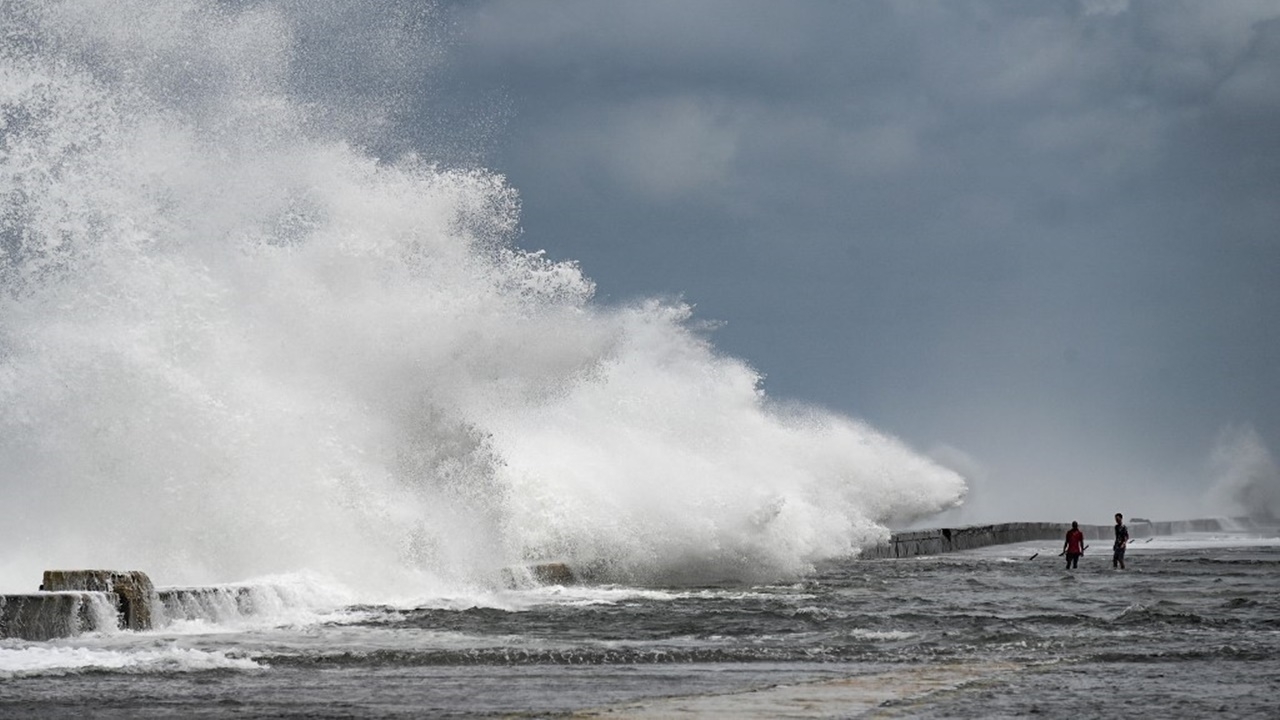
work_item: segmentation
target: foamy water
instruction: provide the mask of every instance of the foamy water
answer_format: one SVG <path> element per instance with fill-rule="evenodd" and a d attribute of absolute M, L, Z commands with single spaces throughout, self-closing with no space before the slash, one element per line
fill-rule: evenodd
<path fill-rule="evenodd" d="M 1029 558 L 1027 544 L 900 560 L 840 560 L 821 563 L 799 583 L 691 587 L 553 586 L 423 598 L 420 603 L 317 607 L 325 586 L 318 577 L 278 577 L 254 591 L 282 602 L 253 605 L 258 614 L 171 623 L 146 632 L 95 633 L 44 642 L 0 639 L 0 714 L 138 717 L 194 712 L 213 717 L 287 714 L 356 717 L 602 713 L 624 716 L 836 717 L 901 710 L 913 717 L 1007 717 L 1072 714 L 1102 709 L 1127 715 L 1273 717 L 1276 656 L 1280 653 L 1280 600 L 1274 590 L 1280 546 L 1274 537 L 1216 534 L 1161 537 L 1131 550 L 1128 571 L 1111 570 L 1108 553 L 1085 555 L 1078 570 L 1065 572 L 1058 557 Z"/>
<path fill-rule="evenodd" d="M 0 591 L 30 591 L 45 568 L 145 569 L 161 585 L 234 582 L 269 574 L 315 572 L 372 601 L 499 586 L 502 569 L 532 559 L 568 560 L 624 582 L 703 576 L 755 579 L 796 576 L 818 561 L 884 536 L 886 524 L 952 507 L 965 493 L 962 478 L 858 420 L 814 408 L 778 409 L 748 362 L 718 353 L 687 306 L 654 300 L 621 307 L 593 301 L 593 284 L 574 263 L 554 263 L 519 243 L 519 195 L 502 177 L 484 170 L 439 168 L 413 156 L 375 157 L 341 137 L 377 101 L 302 97 L 294 85 L 298 5 L 179 2 L 37 2 L 6 9 L 0 79 L 4 149 L 0 172 L 0 501 L 7 519 L 0 527 Z"/>
<path fill-rule="evenodd" d="M 141 674 L 147 673 L 194 672 L 213 670 L 261 670 L 261 666 L 252 660 L 230 657 L 224 652 L 207 652 L 191 649 L 177 648 L 150 650 L 130 650 L 126 651 L 72 647 L 47 646 L 15 649 L 0 647 L 0 679 L 6 679 L 41 676 L 55 676 L 91 670 Z"/>

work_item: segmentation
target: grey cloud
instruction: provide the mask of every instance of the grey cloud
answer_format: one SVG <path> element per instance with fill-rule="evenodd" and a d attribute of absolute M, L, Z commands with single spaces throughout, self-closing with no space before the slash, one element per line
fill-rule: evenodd
<path fill-rule="evenodd" d="M 1207 482 L 1203 463 L 1221 426 L 1248 421 L 1267 444 L 1280 445 L 1280 335 L 1271 319 L 1280 315 L 1280 203 L 1280 90 L 1280 8 L 1273 3 L 1174 2 L 548 3 L 519 1 L 456 5 L 444 105 L 463 106 L 497 94 L 505 98 L 502 133 L 492 134 L 483 161 L 506 173 L 525 199 L 525 244 L 581 261 L 605 300 L 680 293 L 706 318 L 726 321 L 713 340 L 763 370 L 769 393 L 823 403 L 862 417 L 921 446 L 948 443 L 986 469 L 988 487 L 1073 486 L 1128 493 Z M 1047 508 L 1058 500 L 1055 490 L 1021 498 Z"/>

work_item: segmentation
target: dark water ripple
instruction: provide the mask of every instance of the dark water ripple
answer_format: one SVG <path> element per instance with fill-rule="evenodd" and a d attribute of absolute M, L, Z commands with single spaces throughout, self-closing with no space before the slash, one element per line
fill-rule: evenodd
<path fill-rule="evenodd" d="M 406 627 L 445 629 L 487 638 L 514 636 L 548 645 L 540 650 L 474 649 L 460 655 L 400 657 L 391 662 L 599 665 L 790 663 L 877 663 L 903 667 L 994 661 L 1060 669 L 998 680 L 995 707 L 1007 704 L 1012 715 L 1043 713 L 1048 708 L 1009 701 L 1015 685 L 1028 697 L 1053 698 L 1065 668 L 1080 668 L 1090 680 L 1098 675 L 1125 678 L 1141 667 L 1149 673 L 1139 688 L 1113 681 L 1109 690 L 1118 708 L 1141 699 L 1144 711 L 1178 717 L 1193 704 L 1176 699 L 1186 686 L 1216 687 L 1249 678 L 1279 691 L 1269 668 L 1280 660 L 1280 602 L 1276 594 L 1280 556 L 1272 549 L 1246 548 L 1135 554 L 1127 572 L 1114 572 L 1101 558 L 1072 574 L 1055 567 L 1056 563 L 1011 562 L 1003 558 L 956 556 L 905 561 L 830 563 L 802 587 L 752 588 L 751 595 L 711 588 L 672 600 L 646 600 L 593 608 L 545 607 L 520 612 L 420 610 L 399 618 Z M 1245 694 L 1218 704 L 1244 717 L 1266 713 L 1265 702 Z M 948 716 L 982 716 L 972 711 L 987 705 L 971 698 L 972 705 L 948 705 Z M 351 663 L 382 662 L 388 658 L 347 658 Z M 1165 695 L 1151 695 L 1149 687 L 1166 687 Z"/>
<path fill-rule="evenodd" d="M 939 658 L 1035 661 L 1126 662 L 1176 662 L 1181 658 L 1255 659 L 1280 651 L 1280 605 L 1275 592 L 1280 559 L 1268 548 L 1240 548 L 1162 554 L 1150 552 L 1134 558 L 1130 572 L 1113 572 L 1101 558 L 1071 574 L 1056 568 L 1056 562 L 1011 562 L 1005 558 L 960 555 L 902 561 L 858 561 L 828 564 L 803 584 L 749 588 L 682 588 L 668 596 L 581 607 L 551 604 L 515 612 L 488 608 L 449 610 L 427 608 L 373 614 L 369 627 L 443 631 L 471 637 L 473 647 L 461 649 L 263 657 L 269 664 L 294 666 L 485 665 L 797 662 L 907 662 Z M 1108 648 L 1141 643 L 1142 652 L 1129 653 Z"/>

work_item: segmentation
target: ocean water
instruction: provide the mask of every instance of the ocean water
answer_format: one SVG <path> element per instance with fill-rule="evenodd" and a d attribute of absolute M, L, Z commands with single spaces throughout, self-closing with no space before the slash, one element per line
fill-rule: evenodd
<path fill-rule="evenodd" d="M 902 560 L 831 559 L 797 582 L 674 587 L 614 585 L 548 586 L 386 605 L 328 605 L 315 578 L 281 578 L 257 586 L 260 614 L 178 622 L 156 631 L 97 634 L 46 642 L 0 641 L 0 713 L 8 717 L 689 717 L 1100 717 L 1121 716 L 1272 718 L 1280 708 L 1280 537 L 1187 535 L 1136 542 L 1126 571 L 1111 570 L 1109 552 L 1087 553 L 1077 571 L 1065 571 L 1052 543 L 1031 543 Z"/>

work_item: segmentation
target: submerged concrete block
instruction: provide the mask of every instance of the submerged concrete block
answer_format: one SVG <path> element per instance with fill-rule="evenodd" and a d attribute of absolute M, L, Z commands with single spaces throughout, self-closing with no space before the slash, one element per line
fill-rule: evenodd
<path fill-rule="evenodd" d="M 503 568 L 502 573 L 502 579 L 509 588 L 522 588 L 537 584 L 546 585 L 564 585 L 573 584 L 579 582 L 579 577 L 568 564 L 561 562 L 547 562 Z"/>
<path fill-rule="evenodd" d="M 532 565 L 530 569 L 533 576 L 537 581 L 546 584 L 564 585 L 575 583 L 575 578 L 574 574 L 567 564 L 557 562 Z"/>

